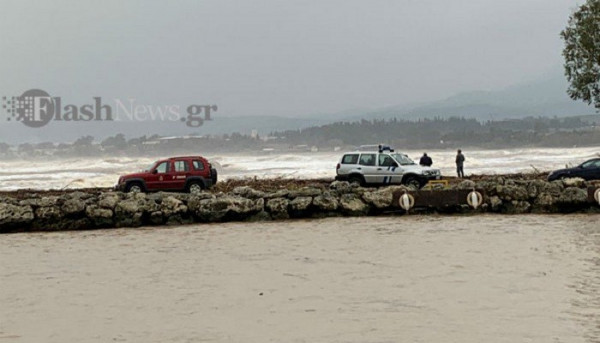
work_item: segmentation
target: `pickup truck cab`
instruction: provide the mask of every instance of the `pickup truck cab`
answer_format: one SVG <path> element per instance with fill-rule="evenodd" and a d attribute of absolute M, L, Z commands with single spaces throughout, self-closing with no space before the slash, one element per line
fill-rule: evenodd
<path fill-rule="evenodd" d="M 341 158 L 336 168 L 336 180 L 341 180 L 358 183 L 361 185 L 379 185 L 398 184 L 411 185 L 417 188 L 421 188 L 430 180 L 441 179 L 441 174 L 439 169 L 428 167 L 418 165 L 405 154 L 397 152 L 386 146 L 379 145 L 376 149 L 368 148 L 345 153 Z"/>
<path fill-rule="evenodd" d="M 142 172 L 124 175 L 120 177 L 114 189 L 127 192 L 175 191 L 197 192 L 212 187 L 217 181 L 217 171 L 204 157 L 198 156 L 184 156 L 180 157 L 173 157 L 166 159 L 156 161 L 148 168 Z"/>

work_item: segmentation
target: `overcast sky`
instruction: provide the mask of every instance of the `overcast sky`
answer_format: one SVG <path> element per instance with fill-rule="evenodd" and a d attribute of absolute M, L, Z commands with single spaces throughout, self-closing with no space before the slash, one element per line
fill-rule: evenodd
<path fill-rule="evenodd" d="M 134 97 L 148 103 L 163 104 L 180 101 L 217 104 L 221 115 L 270 115 L 297 116 L 359 108 L 371 108 L 441 99 L 463 91 L 498 89 L 540 77 L 560 67 L 562 62 L 560 32 L 565 27 L 569 15 L 582 1 L 558 0 L 334 0 L 292 1 L 288 0 L 142 1 L 47 1 L 1 0 L 0 8 L 0 95 L 19 95 L 27 89 L 39 88 L 74 103 L 88 101 L 91 97 L 118 98 Z"/>

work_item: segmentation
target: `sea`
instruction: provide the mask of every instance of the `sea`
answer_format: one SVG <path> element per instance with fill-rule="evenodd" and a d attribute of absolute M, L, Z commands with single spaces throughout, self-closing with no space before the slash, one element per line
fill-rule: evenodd
<path fill-rule="evenodd" d="M 11 160 L 0 161 L 0 191 L 28 188 L 33 189 L 64 189 L 115 186 L 120 175 L 140 171 L 146 168 L 156 160 L 170 156 L 154 156 L 141 158 L 127 157 L 54 158 Z M 297 152 L 268 151 L 251 153 L 228 154 L 194 153 L 207 157 L 218 170 L 220 180 L 235 178 L 271 178 L 275 177 L 288 178 L 334 178 L 335 168 L 343 153 L 339 151 Z M 577 165 L 587 159 L 600 156 L 600 146 L 579 148 L 534 148 L 491 150 L 474 150 L 462 149 L 466 159 L 464 168 L 466 175 L 475 174 L 500 174 L 545 171 Z M 442 175 L 455 176 L 455 150 L 432 150 L 426 151 L 433 160 L 433 167 L 440 168 Z M 401 151 L 417 162 L 424 151 L 418 150 Z"/>
<path fill-rule="evenodd" d="M 600 214 L 541 215 L 406 215 L 243 223 L 225 223 L 65 232 L 0 234 L 0 342 L 174 342 L 332 342 L 336 343 L 431 342 L 539 342 L 600 343 Z M 116 158 L 81 159 L 30 162 L 3 161 L 0 165 L 2 189 L 111 186 L 121 173 L 132 172 L 151 163 L 152 159 Z M 209 155 L 224 178 L 255 177 L 333 177 L 339 151 L 299 154 Z M 598 148 L 570 149 L 464 150 L 466 174 L 496 174 L 549 170 L 597 156 Z M 454 151 L 427 151 L 444 175 L 453 175 Z M 408 151 L 409 156 L 417 160 L 423 151 Z"/>

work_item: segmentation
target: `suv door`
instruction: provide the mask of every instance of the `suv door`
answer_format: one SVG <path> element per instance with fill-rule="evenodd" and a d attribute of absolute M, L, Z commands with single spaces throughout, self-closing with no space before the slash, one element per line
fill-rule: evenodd
<path fill-rule="evenodd" d="M 378 175 L 377 166 L 377 153 L 361 153 L 358 163 L 360 165 L 356 169 L 360 170 L 364 178 L 367 183 L 381 183 L 383 178 Z"/>
<path fill-rule="evenodd" d="M 382 153 L 378 155 L 378 166 L 377 170 L 378 176 L 378 183 L 387 184 L 395 183 L 400 184 L 402 180 L 402 174 L 397 163 L 390 155 Z"/>
<path fill-rule="evenodd" d="M 162 161 L 157 164 L 155 168 L 152 169 L 150 175 L 146 181 L 146 186 L 148 190 L 165 189 L 169 187 L 169 183 L 171 180 L 171 176 L 169 173 L 172 168 L 170 161 Z"/>
<path fill-rule="evenodd" d="M 190 168 L 188 160 L 175 160 L 173 163 L 174 168 L 171 174 L 172 178 L 169 187 L 171 189 L 175 189 L 180 190 L 185 188 L 186 180 L 190 173 Z"/>

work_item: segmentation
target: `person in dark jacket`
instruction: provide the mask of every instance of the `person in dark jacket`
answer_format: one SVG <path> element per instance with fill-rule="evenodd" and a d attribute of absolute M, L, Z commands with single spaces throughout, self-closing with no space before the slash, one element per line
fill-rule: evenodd
<path fill-rule="evenodd" d="M 427 153 L 424 153 L 422 157 L 420 159 L 419 164 L 423 166 L 427 166 L 429 167 L 431 166 L 433 162 L 431 158 L 431 157 L 428 156 Z"/>
<path fill-rule="evenodd" d="M 457 150 L 456 160 L 455 160 L 457 168 L 457 173 L 459 178 L 464 178 L 464 171 L 463 169 L 465 158 L 460 149 Z"/>

